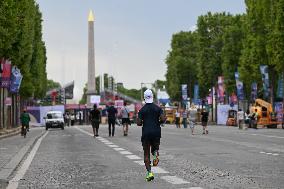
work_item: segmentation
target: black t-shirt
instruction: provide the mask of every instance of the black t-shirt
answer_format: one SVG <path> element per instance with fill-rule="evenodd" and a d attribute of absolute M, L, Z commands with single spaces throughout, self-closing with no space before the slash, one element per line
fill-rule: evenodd
<path fill-rule="evenodd" d="M 161 138 L 161 132 L 160 121 L 159 119 L 163 112 L 161 108 L 155 104 L 151 103 L 147 103 L 149 104 L 145 104 L 141 109 L 138 114 L 138 117 L 143 121 L 142 134 L 141 140 L 145 139 L 160 138 Z"/>
<path fill-rule="evenodd" d="M 111 119 L 115 119 L 116 118 L 117 110 L 114 106 L 110 106 L 107 110 L 108 114 L 108 118 Z"/>
<path fill-rule="evenodd" d="M 99 110 L 97 109 L 93 109 L 93 111 L 92 109 L 90 113 L 91 117 L 91 120 L 100 120 L 100 115 L 101 117 L 100 113 L 101 114 Z"/>
<path fill-rule="evenodd" d="M 201 113 L 202 117 L 202 122 L 208 122 L 208 116 L 209 116 L 208 112 L 203 112 Z"/>

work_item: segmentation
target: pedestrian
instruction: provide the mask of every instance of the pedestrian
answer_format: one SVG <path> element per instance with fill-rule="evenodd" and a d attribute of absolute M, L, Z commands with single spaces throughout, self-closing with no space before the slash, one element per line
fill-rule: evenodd
<path fill-rule="evenodd" d="M 242 129 L 243 128 L 242 123 L 243 125 L 244 115 L 244 111 L 243 113 L 242 109 L 238 109 L 237 116 L 238 125 L 239 129 Z"/>
<path fill-rule="evenodd" d="M 109 107 L 107 108 L 108 118 L 108 122 L 109 128 L 108 126 L 109 133 L 109 137 L 113 136 L 111 137 L 113 137 L 115 132 L 115 126 L 117 115 L 117 110 L 114 106 L 112 102 L 111 102 Z"/>
<path fill-rule="evenodd" d="M 175 120 L 176 128 L 180 128 L 180 111 L 178 108 L 175 114 Z"/>
<path fill-rule="evenodd" d="M 99 128 L 99 124 L 101 123 L 101 113 L 99 109 L 97 108 L 97 104 L 95 104 L 94 103 L 93 108 L 90 113 L 90 118 L 93 130 L 94 137 L 98 137 L 99 136 L 98 132 Z"/>
<path fill-rule="evenodd" d="M 187 121 L 188 117 L 188 113 L 186 109 L 184 109 L 182 113 L 182 116 L 183 120 L 182 121 L 184 128 L 187 128 L 187 123 L 188 119 Z"/>
<path fill-rule="evenodd" d="M 192 108 L 189 112 L 189 125 L 191 129 L 191 134 L 194 135 L 194 129 L 196 122 L 197 111 L 193 109 Z"/>
<path fill-rule="evenodd" d="M 245 120 L 246 128 L 248 128 L 249 127 L 250 129 L 250 123 L 251 125 L 250 121 L 251 123 L 250 118 L 250 112 L 248 108 L 247 111 L 245 113 Z"/>
<path fill-rule="evenodd" d="M 161 123 L 165 122 L 166 119 L 163 113 L 163 111 L 160 107 L 153 103 L 153 94 L 151 90 L 147 89 L 144 93 L 144 99 L 146 104 L 142 107 L 138 114 L 137 124 L 138 126 L 142 126 L 142 133 L 141 140 L 143 148 L 144 154 L 144 161 L 147 172 L 146 177 L 146 181 L 150 181 L 154 179 L 154 175 L 151 171 L 150 151 L 153 156 L 153 166 L 157 166 L 159 161 L 159 149 L 161 134 L 161 126 L 160 128 Z"/>
<path fill-rule="evenodd" d="M 209 132 L 207 127 L 208 119 L 208 115 L 209 115 L 207 111 L 204 109 L 203 109 L 201 113 L 201 117 L 202 115 L 201 119 L 203 128 L 203 134 L 208 134 Z"/>
<path fill-rule="evenodd" d="M 26 130 L 29 131 L 29 126 L 30 118 L 29 113 L 26 112 L 26 109 L 24 109 L 20 117 L 22 127 L 21 128 L 21 134 L 23 137 L 24 131 L 24 127 L 26 127 Z"/>
<path fill-rule="evenodd" d="M 75 115 L 72 113 L 70 117 L 71 122 L 71 126 L 73 126 L 75 123 Z"/>
<path fill-rule="evenodd" d="M 71 118 L 69 112 L 67 112 L 66 118 L 67 122 L 67 126 L 71 126 L 70 125 Z"/>
<path fill-rule="evenodd" d="M 124 102 L 124 105 L 121 110 L 122 121 L 123 129 L 123 134 L 124 136 L 128 136 L 128 131 L 129 127 L 128 129 L 130 123 L 129 112 L 130 112 L 128 108 L 127 109 L 127 104 L 128 103 Z"/>
<path fill-rule="evenodd" d="M 256 129 L 257 129 L 258 113 L 256 108 L 254 114 L 253 112 L 251 117 L 253 128 Z"/>

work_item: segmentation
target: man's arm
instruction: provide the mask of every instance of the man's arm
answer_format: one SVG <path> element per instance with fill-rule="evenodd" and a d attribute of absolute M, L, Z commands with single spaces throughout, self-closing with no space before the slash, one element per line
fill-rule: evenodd
<path fill-rule="evenodd" d="M 140 110 L 138 113 L 137 121 L 137 125 L 140 126 L 142 126 L 143 122 L 142 121 L 142 114 Z"/>

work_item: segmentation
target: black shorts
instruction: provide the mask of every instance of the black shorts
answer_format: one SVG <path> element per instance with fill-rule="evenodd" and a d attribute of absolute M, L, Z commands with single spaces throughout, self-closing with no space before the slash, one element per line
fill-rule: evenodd
<path fill-rule="evenodd" d="M 122 118 L 122 124 L 130 124 L 130 119 L 128 118 Z"/>
<path fill-rule="evenodd" d="M 151 145 L 152 146 L 156 146 L 154 147 L 159 148 L 160 142 L 160 137 L 151 138 L 147 137 L 148 138 L 141 138 L 142 146 Z"/>
<path fill-rule="evenodd" d="M 99 127 L 100 121 L 98 120 L 93 120 L 92 123 L 92 127 L 94 128 L 98 128 Z"/>

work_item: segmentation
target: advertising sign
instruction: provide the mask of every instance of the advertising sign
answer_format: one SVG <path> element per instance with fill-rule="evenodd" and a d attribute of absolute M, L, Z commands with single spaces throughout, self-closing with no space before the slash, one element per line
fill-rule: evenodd
<path fill-rule="evenodd" d="M 100 101 L 100 96 L 98 95 L 91 95 L 90 98 L 90 102 L 93 104 L 98 104 L 102 101 Z"/>
<path fill-rule="evenodd" d="M 267 97 L 265 98 L 269 97 L 269 81 L 268 66 L 266 65 L 260 65 L 260 70 L 262 77 L 263 85 L 264 93 L 264 97 Z"/>
<path fill-rule="evenodd" d="M 275 105 L 275 111 L 277 114 L 277 120 L 278 122 L 282 122 L 283 118 L 283 110 L 284 112 L 282 102 L 276 102 Z"/>
<path fill-rule="evenodd" d="M 232 109 L 235 110 L 237 110 L 238 107 L 236 106 L 231 107 L 230 105 L 218 105 L 217 108 L 217 124 L 220 125 L 226 125 L 227 117 L 228 119 L 228 111 Z"/>

